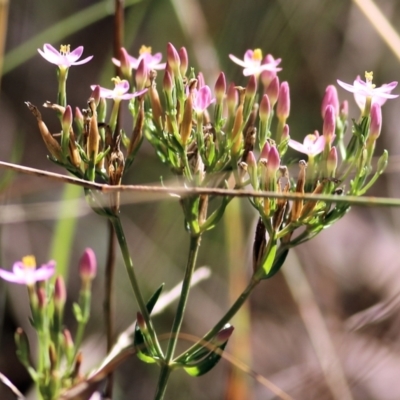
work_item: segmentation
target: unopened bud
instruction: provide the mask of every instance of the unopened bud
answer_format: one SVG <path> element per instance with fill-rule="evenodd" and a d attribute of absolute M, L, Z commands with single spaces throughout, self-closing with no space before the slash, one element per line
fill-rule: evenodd
<path fill-rule="evenodd" d="M 74 120 L 77 130 L 79 136 L 81 135 L 84 129 L 84 118 L 81 111 L 77 106 L 75 109 L 75 113 Z"/>
<path fill-rule="evenodd" d="M 257 80 L 255 75 L 251 75 L 249 78 L 248 84 L 247 84 L 245 92 L 245 97 L 248 101 L 249 100 L 253 99 L 257 91 Z"/>
<path fill-rule="evenodd" d="M 377 170 L 378 174 L 382 174 L 386 168 L 388 163 L 388 151 L 386 150 L 385 149 L 382 155 L 379 159 L 377 165 Z"/>
<path fill-rule="evenodd" d="M 290 129 L 288 124 L 285 124 L 282 131 L 281 142 L 288 141 L 290 138 Z"/>
<path fill-rule="evenodd" d="M 36 292 L 38 303 L 38 307 L 41 311 L 42 310 L 46 307 L 47 300 L 46 297 L 46 293 L 45 289 L 42 286 L 38 286 L 36 290 Z"/>
<path fill-rule="evenodd" d="M 339 116 L 339 100 L 337 90 L 335 86 L 334 85 L 330 85 L 326 88 L 324 97 L 322 102 L 321 111 L 322 118 L 324 119 L 325 115 L 326 108 L 329 104 L 330 105 L 334 108 L 334 112 L 335 116 Z"/>
<path fill-rule="evenodd" d="M 95 85 L 95 86 L 90 97 L 91 98 L 94 100 L 96 107 L 96 109 L 99 104 L 100 100 L 100 87 L 99 85 Z"/>
<path fill-rule="evenodd" d="M 263 159 L 267 161 L 268 159 L 269 154 L 271 147 L 268 141 L 264 144 L 264 145 L 261 152 L 260 157 L 260 159 Z"/>
<path fill-rule="evenodd" d="M 172 94 L 173 86 L 174 86 L 172 77 L 169 71 L 166 69 L 164 74 L 163 83 L 163 89 L 166 93 L 171 94 Z"/>
<path fill-rule="evenodd" d="M 218 77 L 215 86 L 214 91 L 217 103 L 222 103 L 223 100 L 225 95 L 226 89 L 226 83 L 225 74 L 222 72 L 221 72 Z"/>
<path fill-rule="evenodd" d="M 229 115 L 234 115 L 236 107 L 238 103 L 238 94 L 234 83 L 232 83 L 228 86 L 227 95 L 227 103 L 228 111 Z"/>
<path fill-rule="evenodd" d="M 272 109 L 275 105 L 279 96 L 280 89 L 279 78 L 276 76 L 271 82 L 265 92 L 267 94 L 270 101 L 270 102 Z"/>
<path fill-rule="evenodd" d="M 132 74 L 132 72 L 130 64 L 129 57 L 128 53 L 124 47 L 120 48 L 119 53 L 120 69 L 123 76 L 129 80 Z"/>
<path fill-rule="evenodd" d="M 324 117 L 323 130 L 323 136 L 325 137 L 326 143 L 331 143 L 333 138 L 335 134 L 335 111 L 333 107 L 334 106 L 328 105 L 326 108 Z"/>
<path fill-rule="evenodd" d="M 181 47 L 178 53 L 180 60 L 180 72 L 182 77 L 186 76 L 186 74 L 188 67 L 188 56 L 187 51 L 185 47 Z"/>
<path fill-rule="evenodd" d="M 66 289 L 64 280 L 62 276 L 58 276 L 56 279 L 54 289 L 54 301 L 55 307 L 59 309 L 60 310 L 62 310 L 65 304 L 66 300 Z"/>
<path fill-rule="evenodd" d="M 137 90 L 142 90 L 147 86 L 148 76 L 149 72 L 144 59 L 143 58 L 140 62 L 136 71 L 135 77 L 136 87 Z"/>
<path fill-rule="evenodd" d="M 280 158 L 279 153 L 276 147 L 275 146 L 271 146 L 268 156 L 268 160 L 267 169 L 275 174 L 278 170 L 280 166 Z"/>
<path fill-rule="evenodd" d="M 371 112 L 370 116 L 371 120 L 370 125 L 370 130 L 369 137 L 373 140 L 375 140 L 380 136 L 382 124 L 382 113 L 380 104 L 376 102 L 374 102 L 371 107 Z"/>
<path fill-rule="evenodd" d="M 226 324 L 222 330 L 218 332 L 213 341 L 213 342 L 216 346 L 220 346 L 227 342 L 231 336 L 233 332 L 234 328 L 232 325 L 228 324 Z"/>
<path fill-rule="evenodd" d="M 180 72 L 180 58 L 178 53 L 175 47 L 170 43 L 168 43 L 167 46 L 167 58 L 168 64 L 175 76 L 179 76 Z"/>
<path fill-rule="evenodd" d="M 86 248 L 83 254 L 80 259 L 79 266 L 79 270 L 80 276 L 83 281 L 90 281 L 94 279 L 96 275 L 97 271 L 97 262 L 96 257 L 94 251 L 90 248 Z"/>
<path fill-rule="evenodd" d="M 262 98 L 260 103 L 259 114 L 260 120 L 263 122 L 268 122 L 270 116 L 271 110 L 271 105 L 268 97 L 265 93 Z"/>
<path fill-rule="evenodd" d="M 328 177 L 332 177 L 332 179 L 335 175 L 336 170 L 338 162 L 338 156 L 337 151 L 335 146 L 333 146 L 330 150 L 327 160 L 327 169 Z"/>
<path fill-rule="evenodd" d="M 342 120 L 346 120 L 348 118 L 348 114 L 349 110 L 348 101 L 346 100 L 342 102 L 340 106 L 340 117 Z"/>
<path fill-rule="evenodd" d="M 282 83 L 280 87 L 278 99 L 276 112 L 277 116 L 280 120 L 286 120 L 288 117 L 290 113 L 290 97 L 289 86 L 287 82 L 282 82 Z"/>
<path fill-rule="evenodd" d="M 73 118 L 72 115 L 72 110 L 70 105 L 66 105 L 68 106 L 66 107 L 62 117 L 62 128 L 63 132 L 68 132 L 68 134 L 71 127 Z"/>
<path fill-rule="evenodd" d="M 250 178 L 250 182 L 254 190 L 258 190 L 259 186 L 258 176 L 257 167 L 257 162 L 255 157 L 253 151 L 249 151 L 246 158 L 247 170 L 248 174 Z"/>

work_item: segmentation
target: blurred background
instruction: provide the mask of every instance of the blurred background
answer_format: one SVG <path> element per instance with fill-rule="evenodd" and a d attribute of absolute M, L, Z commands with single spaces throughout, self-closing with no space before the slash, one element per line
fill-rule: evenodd
<path fill-rule="evenodd" d="M 400 265 L 399 248 L 400 210 L 392 208 L 354 207 L 346 217 L 311 241 L 291 251 L 282 271 L 269 281 L 261 282 L 243 311 L 233 322 L 236 329 L 226 350 L 231 356 L 202 378 L 191 378 L 181 371 L 172 374 L 166 399 L 254 400 L 279 398 L 260 377 L 267 380 L 295 399 L 349 399 L 378 400 L 400 399 L 400 347 Z M 277 58 L 282 58 L 280 80 L 290 82 L 292 108 L 289 122 L 292 139 L 302 140 L 304 135 L 322 127 L 321 102 L 326 86 L 340 80 L 352 83 L 356 76 L 373 69 L 377 86 L 400 79 L 399 46 L 388 29 L 379 34 L 364 13 L 371 5 L 371 1 L 329 0 L 130 0 L 126 0 L 125 19 L 125 46 L 131 55 L 137 55 L 142 43 L 164 53 L 167 42 L 188 48 L 190 66 L 202 71 L 211 88 L 222 69 L 229 80 L 241 86 L 246 84 L 241 68 L 231 62 L 227 55 L 233 54 L 241 58 L 247 49 L 259 48 Z M 84 56 L 95 55 L 90 63 L 70 69 L 67 87 L 69 105 L 85 107 L 92 83 L 112 87 L 113 1 L 71 0 L 67 2 L 23 0 L 3 1 L 1 29 L 4 51 L 0 101 L 1 140 L 0 159 L 59 173 L 65 172 L 49 161 L 34 119 L 23 103 L 27 100 L 39 106 L 47 100 L 56 101 L 57 85 L 55 68 L 41 58 L 37 51 L 43 44 L 85 46 Z M 73 332 L 76 326 L 69 307 L 77 300 L 79 285 L 77 262 L 85 247 L 92 247 L 97 254 L 100 271 L 94 285 L 93 310 L 84 345 L 84 371 L 98 364 L 105 353 L 102 307 L 108 229 L 105 219 L 95 215 L 85 203 L 81 189 L 72 188 L 41 178 L 8 173 L 3 169 L 0 174 L 8 180 L 0 196 L 1 248 L 1 266 L 6 269 L 26 254 L 35 254 L 39 264 L 53 257 L 64 268 L 68 268 L 68 297 L 66 323 Z M 222 315 L 250 278 L 251 250 L 256 214 L 246 200 L 234 199 L 218 227 L 203 237 L 198 264 L 210 266 L 213 276 L 193 289 L 182 331 L 196 336 L 204 334 Z M 168 290 L 182 279 L 187 255 L 188 241 L 179 204 L 176 200 L 151 201 L 144 196 L 126 195 L 123 199 L 122 218 L 143 291 L 147 297 L 164 281 Z M 29 312 L 25 288 L 0 282 L 0 370 L 26 394 L 32 382 L 16 358 L 12 335 L 18 325 L 29 331 Z M 391 160 L 387 170 L 368 195 L 400 197 L 399 172 L 400 168 L 399 99 L 388 102 L 383 108 L 383 131 L 378 143 L 378 153 L 388 148 Z M 116 372 L 115 399 L 152 399 L 159 369 L 131 357 Z M 149 143 L 144 143 L 126 183 L 149 184 L 170 178 L 172 174 L 161 164 Z M 117 251 L 116 302 L 116 331 L 120 332 L 133 322 L 137 310 L 120 256 Z M 375 4 L 395 29 L 399 29 L 400 3 L 395 0 L 376 0 Z M 174 303 L 155 322 L 159 333 L 169 333 L 175 309 Z M 52 133 L 59 129 L 56 116 L 52 111 L 39 108 Z M 341 101 L 349 100 L 351 118 L 358 118 L 359 112 L 350 93 L 338 88 Z M 6 387 L 0 386 L 0 399 L 13 399 Z M 132 123 L 127 113 L 122 125 L 129 132 Z M 372 9 L 376 21 L 379 15 Z M 190 344 L 182 341 L 181 348 Z"/>

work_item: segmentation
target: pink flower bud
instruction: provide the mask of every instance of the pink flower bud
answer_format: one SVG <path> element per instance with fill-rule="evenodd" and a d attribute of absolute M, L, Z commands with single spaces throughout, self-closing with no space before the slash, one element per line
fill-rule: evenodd
<path fill-rule="evenodd" d="M 259 114 L 260 120 L 264 122 L 267 122 L 270 116 L 271 111 L 271 107 L 269 99 L 267 95 L 265 93 L 262 98 L 260 103 Z"/>
<path fill-rule="evenodd" d="M 185 47 L 181 47 L 178 53 L 180 60 L 180 70 L 181 76 L 185 76 L 188 68 L 188 56 L 187 51 Z"/>
<path fill-rule="evenodd" d="M 268 163 L 267 165 L 268 171 L 275 172 L 277 172 L 280 166 L 280 158 L 279 153 L 276 147 L 275 146 L 271 146 L 268 156 Z"/>
<path fill-rule="evenodd" d="M 217 103 L 222 103 L 223 100 L 225 95 L 226 89 L 226 81 L 225 76 L 223 72 L 221 72 L 218 77 L 216 82 L 215 85 L 214 91 Z"/>
<path fill-rule="evenodd" d="M 279 78 L 276 76 L 271 82 L 265 92 L 267 94 L 270 101 L 271 107 L 274 107 L 278 98 L 280 89 Z"/>
<path fill-rule="evenodd" d="M 84 119 L 81 111 L 77 106 L 75 109 L 75 114 L 74 121 L 77 127 L 79 132 L 81 132 L 83 131 L 84 123 Z"/>
<path fill-rule="evenodd" d="M 147 83 L 149 72 L 144 59 L 143 58 L 140 62 L 136 71 L 135 77 L 136 87 L 137 90 L 141 90 L 145 88 Z"/>
<path fill-rule="evenodd" d="M 283 120 L 287 119 L 290 113 L 290 94 L 288 82 L 282 82 L 282 83 L 280 87 L 277 105 L 276 113 L 278 118 Z"/>
<path fill-rule="evenodd" d="M 238 94 L 234 83 L 232 83 L 228 86 L 227 95 L 227 103 L 228 109 L 230 113 L 233 113 L 235 109 L 238 102 Z"/>
<path fill-rule="evenodd" d="M 370 125 L 370 138 L 375 140 L 380 136 L 382 124 L 382 115 L 380 103 L 374 102 L 371 107 L 371 112 L 370 116 L 371 120 Z"/>
<path fill-rule="evenodd" d="M 264 145 L 260 155 L 260 159 L 263 159 L 268 160 L 269 153 L 271 149 L 271 147 L 268 141 L 264 144 Z"/>
<path fill-rule="evenodd" d="M 129 55 L 125 48 L 121 47 L 119 51 L 119 56 L 120 68 L 122 75 L 126 77 L 126 78 L 130 78 L 132 74 L 131 73 L 131 67 L 129 57 Z"/>
<path fill-rule="evenodd" d="M 253 151 L 249 151 L 249 152 L 246 158 L 246 163 L 248 167 L 248 168 L 252 168 L 256 167 L 257 162 L 255 157 Z"/>
<path fill-rule="evenodd" d="M 65 347 L 69 350 L 73 349 L 74 348 L 74 344 L 71 333 L 68 329 L 64 329 L 63 332 L 63 339 Z"/>
<path fill-rule="evenodd" d="M 164 91 L 168 93 L 172 93 L 173 87 L 173 80 L 171 75 L 169 71 L 166 69 L 164 74 L 163 83 L 163 87 Z"/>
<path fill-rule="evenodd" d="M 64 132 L 69 132 L 72 122 L 73 119 L 71 106 L 67 105 L 67 107 L 66 107 L 62 117 L 62 128 Z"/>
<path fill-rule="evenodd" d="M 62 309 L 66 301 L 66 297 L 67 297 L 66 293 L 66 289 L 64 280 L 61 275 L 56 278 L 54 289 L 54 300 L 55 306 L 61 309 Z"/>
<path fill-rule="evenodd" d="M 178 53 L 175 47 L 170 43 L 168 43 L 167 46 L 167 58 L 168 64 L 176 76 L 179 76 L 180 72 L 180 58 Z"/>
<path fill-rule="evenodd" d="M 331 143 L 332 140 L 335 134 L 335 111 L 333 107 L 334 106 L 328 105 L 326 108 L 324 117 L 323 130 L 323 135 L 325 138 L 327 143 Z"/>
<path fill-rule="evenodd" d="M 96 86 L 92 87 L 93 90 L 91 95 L 90 97 L 94 99 L 96 107 L 98 106 L 100 99 L 100 95 L 101 89 L 99 85 L 94 85 Z"/>
<path fill-rule="evenodd" d="M 38 303 L 38 308 L 42 310 L 45 308 L 47 300 L 46 297 L 46 292 L 43 286 L 38 286 L 36 292 Z"/>
<path fill-rule="evenodd" d="M 346 120 L 348 118 L 348 114 L 349 110 L 348 102 L 349 101 L 345 100 L 341 103 L 340 108 L 340 116 L 342 120 Z"/>
<path fill-rule="evenodd" d="M 86 248 L 82 256 L 81 257 L 79 264 L 79 270 L 80 276 L 83 281 L 90 281 L 94 279 L 96 275 L 97 271 L 97 262 L 96 257 L 94 251 L 90 248 Z"/>
<path fill-rule="evenodd" d="M 255 95 L 257 91 L 257 79 L 255 75 L 250 75 L 248 83 L 246 87 L 245 95 L 247 99 L 252 99 Z"/>
<path fill-rule="evenodd" d="M 285 124 L 282 131 L 281 142 L 283 142 L 290 139 L 289 129 L 289 125 L 287 124 Z"/>
<path fill-rule="evenodd" d="M 335 117 L 339 115 L 339 100 L 337 90 L 335 86 L 333 85 L 329 85 L 326 89 L 324 97 L 322 102 L 321 111 L 322 118 L 324 118 L 325 114 L 326 106 L 331 105 L 334 109 L 335 113 Z"/>
<path fill-rule="evenodd" d="M 220 331 L 219 331 L 214 340 L 215 344 L 215 345 L 220 346 L 226 342 L 231 336 L 233 332 L 234 328 L 234 327 L 228 324 Z"/>

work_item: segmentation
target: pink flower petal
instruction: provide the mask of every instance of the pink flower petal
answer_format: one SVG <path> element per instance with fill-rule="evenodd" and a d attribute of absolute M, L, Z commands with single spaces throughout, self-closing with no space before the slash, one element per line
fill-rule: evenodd
<path fill-rule="evenodd" d="M 234 62 L 239 65 L 245 68 L 248 66 L 244 61 L 231 54 L 229 54 L 229 58 Z"/>

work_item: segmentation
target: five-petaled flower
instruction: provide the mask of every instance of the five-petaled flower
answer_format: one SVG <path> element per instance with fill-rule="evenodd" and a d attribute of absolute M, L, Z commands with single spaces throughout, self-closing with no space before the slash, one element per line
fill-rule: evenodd
<path fill-rule="evenodd" d="M 106 88 L 100 87 L 100 97 L 105 98 L 111 98 L 115 100 L 128 100 L 141 95 L 145 93 L 149 89 L 145 89 L 134 93 L 127 93 L 129 89 L 129 82 L 126 80 L 122 80 L 118 77 L 116 77 L 111 80 L 116 84 L 113 90 L 111 90 Z M 92 85 L 91 88 L 93 91 L 96 87 L 96 85 Z"/>
<path fill-rule="evenodd" d="M 144 60 L 146 67 L 150 70 L 160 70 L 165 68 L 166 63 L 161 63 L 162 53 L 157 53 L 153 55 L 151 53 L 151 47 L 142 46 L 139 51 L 139 56 L 140 57 L 136 58 L 128 54 L 127 53 L 127 57 L 129 61 L 131 69 L 137 69 L 141 61 Z M 112 62 L 117 66 L 121 66 L 121 61 L 115 58 L 112 58 Z"/>
<path fill-rule="evenodd" d="M 37 49 L 41 56 L 49 62 L 58 66 L 63 69 L 66 69 L 73 65 L 80 65 L 88 62 L 94 57 L 90 56 L 82 60 L 78 61 L 81 56 L 83 52 L 84 47 L 80 46 L 71 52 L 70 49 L 70 45 L 60 45 L 60 51 L 57 51 L 54 47 L 49 44 L 44 44 L 43 50 Z"/>
<path fill-rule="evenodd" d="M 41 265 L 39 268 L 36 268 L 36 261 L 34 256 L 27 256 L 22 258 L 22 261 L 15 262 L 11 271 L 0 269 L 0 277 L 5 280 L 10 282 L 19 284 L 32 285 L 39 281 L 43 281 L 47 280 L 54 274 L 55 270 L 55 261 L 50 261 L 46 264 Z"/>
<path fill-rule="evenodd" d="M 289 140 L 288 145 L 292 148 L 302 153 L 306 154 L 310 157 L 313 157 L 320 153 L 324 150 L 325 144 L 325 136 L 320 136 L 317 130 L 313 134 L 309 134 L 304 138 L 303 143 L 301 143 L 291 139 Z"/>
<path fill-rule="evenodd" d="M 350 92 L 354 93 L 355 100 L 360 109 L 364 110 L 368 97 L 371 101 L 371 104 L 375 102 L 381 105 L 385 103 L 387 99 L 397 98 L 400 95 L 391 94 L 392 90 L 397 86 L 398 82 L 394 81 L 388 84 L 383 84 L 382 86 L 378 87 L 372 83 L 373 77 L 373 72 L 366 72 L 365 75 L 366 81 L 363 81 L 358 75 L 353 85 L 348 84 L 339 80 L 336 81 L 341 87 Z"/>
<path fill-rule="evenodd" d="M 211 104 L 215 102 L 215 98 L 212 98 L 212 96 L 211 89 L 206 84 L 199 89 L 193 89 L 192 93 L 193 99 L 193 109 L 198 113 L 203 113 Z"/>
<path fill-rule="evenodd" d="M 245 52 L 243 61 L 242 60 L 231 54 L 229 56 L 232 61 L 244 68 L 243 72 L 244 76 L 257 75 L 264 71 L 269 71 L 276 72 L 282 69 L 277 67 L 281 61 L 281 59 L 275 59 L 271 56 L 268 63 L 268 59 L 264 60 L 264 63 L 262 63 L 262 53 L 261 49 L 250 50 L 250 49 Z"/>

